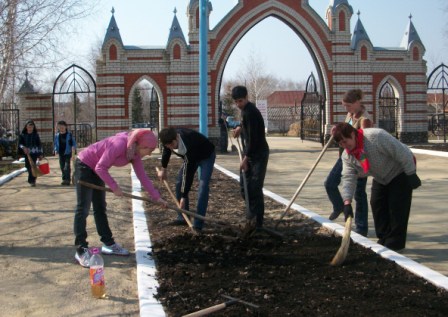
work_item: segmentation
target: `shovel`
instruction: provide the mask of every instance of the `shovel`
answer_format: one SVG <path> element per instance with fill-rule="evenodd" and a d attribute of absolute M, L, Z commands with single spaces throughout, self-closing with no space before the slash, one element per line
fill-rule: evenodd
<path fill-rule="evenodd" d="M 332 260 L 330 264 L 333 266 L 338 266 L 342 264 L 345 260 L 348 253 L 348 251 L 350 243 L 350 238 L 352 223 L 352 217 L 350 216 L 346 219 L 345 228 L 343 235 L 340 248 L 338 250 L 336 254 Z"/>

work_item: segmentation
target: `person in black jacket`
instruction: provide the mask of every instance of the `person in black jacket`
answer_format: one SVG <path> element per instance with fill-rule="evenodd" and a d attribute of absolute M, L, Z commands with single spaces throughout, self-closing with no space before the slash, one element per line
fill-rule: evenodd
<path fill-rule="evenodd" d="M 28 182 L 32 187 L 36 187 L 36 177 L 32 175 L 32 171 L 31 164 L 28 157 L 30 157 L 35 164 L 38 158 L 42 160 L 43 154 L 42 145 L 37 129 L 33 120 L 27 120 L 25 125 L 19 137 L 19 146 L 18 153 L 25 156 L 25 166 L 28 172 Z"/>
<path fill-rule="evenodd" d="M 166 174 L 169 161 L 172 153 L 182 158 L 183 162 L 178 174 L 176 185 L 176 198 L 178 199 L 181 209 L 189 210 L 189 193 L 193 182 L 194 176 L 199 167 L 199 182 L 197 208 L 197 213 L 202 216 L 205 216 L 208 204 L 209 194 L 209 184 L 212 174 L 216 156 L 215 151 L 215 147 L 205 136 L 198 132 L 190 129 L 182 128 L 177 129 L 173 128 L 164 128 L 159 133 L 159 138 L 163 146 L 162 157 L 162 167 L 158 173 L 159 180 L 166 180 Z M 203 227 L 203 220 L 195 218 L 193 223 L 193 227 L 197 232 L 201 232 Z M 184 224 L 185 222 L 180 213 L 175 223 L 180 224 Z"/>
<path fill-rule="evenodd" d="M 264 213 L 264 201 L 263 188 L 269 156 L 269 147 L 265 135 L 265 127 L 263 118 L 257 107 L 251 102 L 249 102 L 247 88 L 243 86 L 237 86 L 232 89 L 232 96 L 237 106 L 241 111 L 241 125 L 237 127 L 232 131 L 235 138 L 242 137 L 243 149 L 243 158 L 240 164 L 240 169 L 241 173 L 245 173 L 249 203 L 249 212 L 246 212 L 246 225 L 242 232 L 246 235 L 249 235 L 258 228 L 263 227 Z M 244 188 L 242 182 L 243 177 L 240 177 L 240 185 L 244 194 Z"/>

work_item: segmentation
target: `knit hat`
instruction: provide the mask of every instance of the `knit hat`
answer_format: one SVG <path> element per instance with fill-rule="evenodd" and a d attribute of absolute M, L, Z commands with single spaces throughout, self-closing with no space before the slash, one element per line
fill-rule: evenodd
<path fill-rule="evenodd" d="M 127 156 L 128 160 L 132 160 L 136 152 L 136 144 L 142 147 L 155 149 L 157 146 L 157 139 L 153 132 L 149 130 L 145 129 L 137 129 L 132 131 L 128 134 L 127 149 Z"/>

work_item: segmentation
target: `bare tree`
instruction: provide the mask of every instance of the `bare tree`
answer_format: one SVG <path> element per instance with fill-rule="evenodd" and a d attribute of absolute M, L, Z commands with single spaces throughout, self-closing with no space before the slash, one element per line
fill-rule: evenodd
<path fill-rule="evenodd" d="M 63 60 L 64 44 L 69 40 L 67 35 L 74 31 L 74 22 L 78 21 L 92 13 L 99 0 L 1 0 L 0 6 L 0 100 L 4 100 L 6 91 L 14 84 L 16 74 L 25 73 L 25 69 L 37 69 L 41 72 L 55 67 L 59 61 Z"/>
<path fill-rule="evenodd" d="M 274 91 L 275 91 L 278 80 L 273 76 L 267 73 L 265 69 L 264 64 L 256 54 L 252 50 L 247 58 L 243 62 L 243 72 L 241 72 L 238 79 L 242 83 L 248 88 L 249 98 L 252 101 L 256 103 L 258 99 L 259 100 L 266 99 L 267 96 Z"/>

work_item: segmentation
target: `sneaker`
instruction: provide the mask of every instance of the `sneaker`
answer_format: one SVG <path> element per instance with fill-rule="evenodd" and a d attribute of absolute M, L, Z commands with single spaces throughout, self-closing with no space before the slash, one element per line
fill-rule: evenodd
<path fill-rule="evenodd" d="M 89 268 L 90 264 L 90 258 L 91 256 L 88 248 L 83 248 L 83 252 L 81 254 L 76 251 L 75 256 L 75 258 L 82 267 Z"/>
<path fill-rule="evenodd" d="M 329 219 L 329 220 L 333 220 L 337 219 L 342 212 L 342 210 L 338 212 L 336 211 L 334 211 L 330 214 Z"/>
<path fill-rule="evenodd" d="M 36 183 L 30 183 L 31 188 L 32 187 L 36 187 Z"/>
<path fill-rule="evenodd" d="M 116 243 L 114 244 L 109 246 L 105 245 L 102 246 L 101 251 L 103 254 L 110 255 L 114 255 L 127 256 L 130 254 L 128 250 L 122 247 L 120 244 Z"/>

